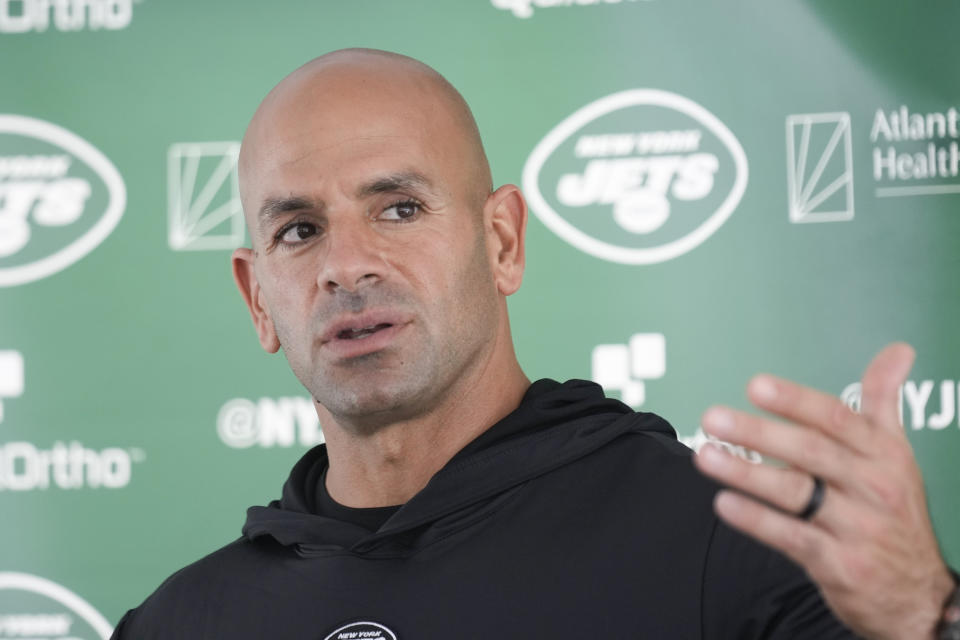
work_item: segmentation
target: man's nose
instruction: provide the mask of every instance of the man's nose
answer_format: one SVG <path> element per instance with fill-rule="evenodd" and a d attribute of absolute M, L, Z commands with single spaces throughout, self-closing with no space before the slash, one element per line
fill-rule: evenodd
<path fill-rule="evenodd" d="M 339 291 L 355 292 L 363 287 L 372 285 L 382 279 L 385 263 L 380 253 L 379 238 L 365 220 L 355 220 L 334 225 L 328 232 L 328 245 L 323 266 L 319 274 L 319 283 L 322 289 L 332 293 Z"/>

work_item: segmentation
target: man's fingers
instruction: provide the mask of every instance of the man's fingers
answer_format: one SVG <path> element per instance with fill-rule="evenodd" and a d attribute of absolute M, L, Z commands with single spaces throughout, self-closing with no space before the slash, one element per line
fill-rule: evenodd
<path fill-rule="evenodd" d="M 911 346 L 904 343 L 894 343 L 883 349 L 869 364 L 862 379 L 861 413 L 869 422 L 889 428 L 899 428 L 899 404 L 900 390 L 914 362 L 915 353 Z"/>
<path fill-rule="evenodd" d="M 820 477 L 837 486 L 844 486 L 849 479 L 857 454 L 817 430 L 782 423 L 723 407 L 713 407 L 704 414 L 702 422 L 705 431 L 720 440 L 739 445 L 786 463 L 793 467 Z"/>
<path fill-rule="evenodd" d="M 870 438 L 870 428 L 866 421 L 851 410 L 836 397 L 792 382 L 787 380 L 764 374 L 753 378 L 747 386 L 748 397 L 754 405 L 766 411 L 778 415 L 798 424 L 810 425 L 842 443 L 862 453 L 866 451 Z"/>
<path fill-rule="evenodd" d="M 701 471 L 728 486 L 750 494 L 786 512 L 795 514 L 801 512 L 807 503 L 813 490 L 813 479 L 810 474 L 788 468 L 780 469 L 739 459 L 726 452 L 718 445 L 708 443 L 700 449 L 695 459 L 696 464 Z"/>
<path fill-rule="evenodd" d="M 796 423 L 813 426 L 841 442 L 863 453 L 871 440 L 871 422 L 890 429 L 899 425 L 900 390 L 912 366 L 915 355 L 912 347 L 904 343 L 894 343 L 882 350 L 869 365 L 862 379 L 861 416 L 857 416 L 836 397 L 771 375 L 758 375 L 751 380 L 747 388 L 748 396 L 754 405 Z"/>
<path fill-rule="evenodd" d="M 720 445 L 706 444 L 699 451 L 694 461 L 700 471 L 721 483 L 760 500 L 781 510 L 788 515 L 796 516 L 804 511 L 813 496 L 815 483 L 812 475 L 792 468 L 779 468 L 747 461 L 726 453 Z M 837 535 L 847 535 L 851 526 L 858 526 L 851 522 L 849 500 L 837 489 L 825 486 L 825 491 L 830 493 L 830 500 L 823 500 L 810 520 Z"/>
<path fill-rule="evenodd" d="M 718 493 L 714 502 L 714 507 L 718 516 L 732 527 L 780 551 L 802 566 L 812 575 L 822 574 L 829 563 L 828 554 L 831 543 L 830 534 L 812 523 L 803 521 L 775 510 L 756 501 L 733 491 L 723 490 Z"/>
<path fill-rule="evenodd" d="M 796 514 L 801 512 L 808 502 L 813 490 L 814 481 L 812 475 L 790 468 L 775 468 L 767 465 L 748 462 L 731 455 L 723 450 L 721 446 L 707 443 L 700 449 L 695 459 L 697 466 L 701 471 L 728 486 L 750 494 L 788 513 Z"/>

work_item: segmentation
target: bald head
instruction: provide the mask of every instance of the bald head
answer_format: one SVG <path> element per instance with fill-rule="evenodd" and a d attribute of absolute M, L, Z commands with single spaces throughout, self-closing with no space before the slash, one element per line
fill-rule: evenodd
<path fill-rule="evenodd" d="M 257 215 L 267 198 L 286 195 L 283 180 L 276 180 L 288 168 L 327 148 L 338 145 L 354 145 L 375 142 L 385 146 L 415 143 L 423 145 L 441 161 L 456 166 L 456 182 L 447 186 L 480 205 L 492 189 L 491 175 L 476 123 L 468 106 L 457 90 L 434 69 L 412 58 L 391 52 L 368 49 L 347 49 L 329 53 L 308 62 L 283 79 L 264 99 L 253 116 L 242 143 L 239 164 L 240 192 L 251 235 L 255 238 Z"/>
<path fill-rule="evenodd" d="M 348 50 L 325 55 L 299 68 L 273 89 L 260 105 L 243 140 L 240 162 L 241 194 L 254 248 L 238 248 L 233 255 L 234 277 L 250 311 L 262 346 L 273 353 L 282 347 L 294 372 L 328 413 L 320 417 L 326 426 L 335 422 L 359 438 L 397 422 L 425 419 L 448 403 L 465 402 L 472 412 L 481 403 L 513 397 L 499 389 L 507 382 L 522 391 L 526 386 L 510 341 L 506 297 L 518 289 L 523 274 L 523 236 L 527 209 L 518 188 L 507 184 L 492 192 L 490 173 L 474 120 L 462 97 L 437 72 L 410 58 L 380 51 Z"/>

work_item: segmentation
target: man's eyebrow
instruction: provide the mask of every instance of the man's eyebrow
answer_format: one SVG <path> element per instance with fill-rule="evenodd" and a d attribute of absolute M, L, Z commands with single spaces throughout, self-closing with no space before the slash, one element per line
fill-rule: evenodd
<path fill-rule="evenodd" d="M 421 190 L 432 191 L 432 183 L 427 177 L 417 171 L 403 171 L 397 173 L 381 176 L 359 186 L 356 192 L 356 197 L 361 198 L 388 192 L 411 190 Z M 262 229 L 268 225 L 275 219 L 288 212 L 307 210 L 319 210 L 324 208 L 323 203 L 301 196 L 291 196 L 280 198 L 266 198 L 260 208 L 258 215 L 259 225 Z"/>
<path fill-rule="evenodd" d="M 359 186 L 356 192 L 356 197 L 361 198 L 388 192 L 411 190 L 423 190 L 432 191 L 432 183 L 427 177 L 417 171 L 404 171 L 380 177 Z"/>
<path fill-rule="evenodd" d="M 265 199 L 259 211 L 259 222 L 261 227 L 265 226 L 272 220 L 287 212 L 311 209 L 322 208 L 319 203 L 313 201 L 307 198 L 295 196 L 284 198 L 269 198 Z"/>

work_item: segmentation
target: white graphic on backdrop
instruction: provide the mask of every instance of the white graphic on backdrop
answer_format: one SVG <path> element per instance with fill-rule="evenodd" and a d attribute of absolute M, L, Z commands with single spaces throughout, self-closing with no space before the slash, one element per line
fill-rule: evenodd
<path fill-rule="evenodd" d="M 201 143 L 180 143 L 172 145 L 168 152 L 168 240 L 170 248 L 176 250 L 218 250 L 233 249 L 242 245 L 245 239 L 244 222 L 238 187 L 237 164 L 240 146 L 239 142 L 205 142 Z"/>
<path fill-rule="evenodd" d="M 757 452 L 746 448 L 740 445 L 736 445 L 720 440 L 713 436 L 706 433 L 699 426 L 695 433 L 691 436 L 679 436 L 678 440 L 697 453 L 706 444 L 710 443 L 721 447 L 732 455 L 757 465 L 763 461 L 762 456 Z"/>
<path fill-rule="evenodd" d="M 10 572 L 0 572 L 0 601 L 6 600 L 4 592 L 10 592 L 16 605 L 15 609 L 0 610 L 0 638 L 39 638 L 69 640 L 96 638 L 109 640 L 114 630 L 105 617 L 88 602 L 75 593 L 54 582 L 34 575 Z"/>
<path fill-rule="evenodd" d="M 139 448 L 124 449 L 116 447 L 108 447 L 98 451 L 86 447 L 80 442 L 75 440 L 70 442 L 56 441 L 48 450 L 26 441 L 11 441 L 0 444 L 0 491 L 21 491 L 44 490 L 51 488 L 68 489 L 98 488 L 115 489 L 126 487 L 130 483 L 133 464 L 145 460 L 145 453 Z M 25 391 L 24 360 L 22 355 L 15 351 L 0 351 L 0 401 L 5 397 L 19 397 Z M 0 423 L 4 416 L 0 412 Z"/>
<path fill-rule="evenodd" d="M 907 380 L 901 388 L 899 400 L 901 419 L 901 423 L 915 431 L 924 430 L 941 431 L 953 425 L 960 427 L 960 382 L 953 380 L 938 380 L 927 379 L 919 381 Z M 846 386 L 840 396 L 842 401 L 853 410 L 859 412 L 862 404 L 862 385 L 858 382 Z"/>
<path fill-rule="evenodd" d="M 859 413 L 861 410 L 862 390 L 862 386 L 860 382 L 856 382 L 846 386 L 840 394 L 840 398 L 842 402 L 855 412 Z"/>
<path fill-rule="evenodd" d="M 637 409 L 646 402 L 646 381 L 664 377 L 666 370 L 666 352 L 665 335 L 658 333 L 637 333 L 632 336 L 627 344 L 600 344 L 592 350 L 591 379 L 602 386 L 606 392 L 619 392 L 623 402 Z M 712 443 L 722 447 L 731 454 L 754 463 L 762 462 L 762 458 L 757 452 L 719 440 L 698 428 L 692 436 L 679 436 L 678 440 L 697 452 L 705 443 Z"/>
<path fill-rule="evenodd" d="M 70 266 L 92 251 L 112 232 L 122 217 L 126 203 L 125 185 L 117 169 L 100 151 L 78 136 L 52 123 L 17 115 L 0 115 L 0 148 L 7 152 L 0 156 L 0 286 L 19 285 L 49 276 Z"/>
<path fill-rule="evenodd" d="M 24 363 L 22 355 L 17 351 L 0 351 L 0 424 L 4 418 L 3 402 L 4 398 L 15 398 L 22 395 L 24 388 Z"/>
<path fill-rule="evenodd" d="M 900 105 L 898 109 L 886 110 L 880 107 L 875 111 L 870 133 L 870 142 L 875 145 L 873 149 L 873 177 L 878 186 L 875 193 L 879 197 L 892 197 L 960 194 L 960 125 L 960 113 L 954 106 L 942 111 L 916 112 L 906 105 Z"/>
<path fill-rule="evenodd" d="M 34 32 L 45 32 L 52 27 L 58 31 L 65 32 L 108 30 L 113 31 L 127 28 L 131 24 L 133 9 L 133 0 L 55 0 L 0 0 L 0 33 L 12 34 Z"/>
<path fill-rule="evenodd" d="M 879 107 L 872 113 L 869 140 L 861 141 L 872 146 L 870 159 L 875 188 L 874 192 L 877 198 L 951 195 L 960 193 L 960 112 L 955 106 L 939 111 L 917 111 L 906 104 L 893 108 Z M 786 120 L 789 212 L 791 222 L 826 222 L 851 220 L 854 216 L 852 131 L 850 114 L 845 112 L 789 115 Z"/>
<path fill-rule="evenodd" d="M 680 95 L 653 89 L 636 89 L 613 94 L 586 105 L 558 124 L 537 144 L 523 168 L 522 183 L 533 212 L 549 229 L 578 249 L 601 259 L 627 264 L 650 264 L 669 260 L 693 250 L 719 229 L 737 208 L 748 183 L 747 158 L 738 140 L 720 120 L 700 105 Z"/>
<path fill-rule="evenodd" d="M 659 333 L 637 333 L 630 337 L 628 344 L 602 344 L 595 347 L 592 352 L 591 362 L 592 380 L 603 386 L 606 391 L 619 391 L 623 402 L 636 408 L 644 404 L 646 398 L 645 387 L 646 381 L 663 377 L 666 371 L 666 348 L 664 335 Z"/>
<path fill-rule="evenodd" d="M 790 221 L 794 223 L 830 222 L 853 220 L 854 214 L 853 169 L 850 114 L 844 113 L 801 114 L 788 116 L 786 120 L 787 176 Z"/>
<path fill-rule="evenodd" d="M 324 439 L 313 402 L 309 398 L 297 397 L 261 398 L 256 401 L 238 397 L 227 401 L 218 412 L 216 429 L 221 441 L 229 447 L 240 449 L 258 446 L 263 448 L 303 446 L 307 447 L 322 443 Z"/>
<path fill-rule="evenodd" d="M 532 17 L 534 13 L 534 8 L 547 8 L 576 6 L 620 4 L 622 2 L 638 2 L 636 1 L 649 2 L 653 0 L 491 0 L 493 6 L 499 9 L 511 11 L 515 17 L 524 19 Z"/>

